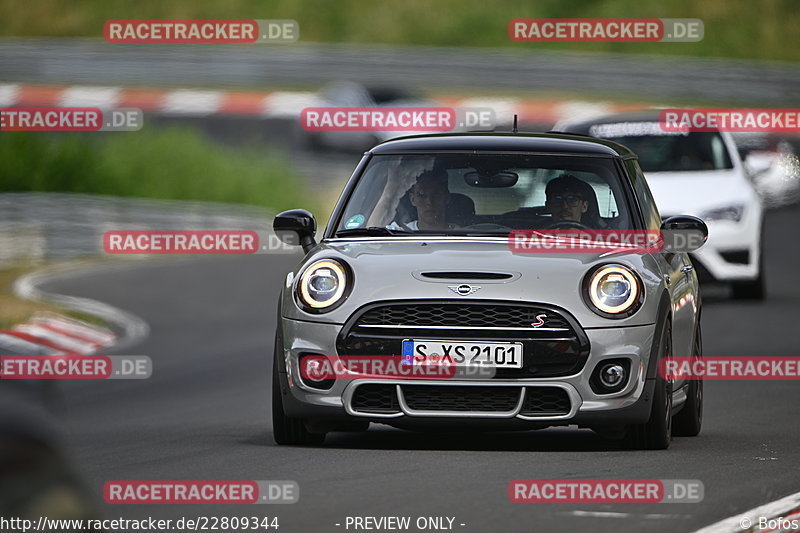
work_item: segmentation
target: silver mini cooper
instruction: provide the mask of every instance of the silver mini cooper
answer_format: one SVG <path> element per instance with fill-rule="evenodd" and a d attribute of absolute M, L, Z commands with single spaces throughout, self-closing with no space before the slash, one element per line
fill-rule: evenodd
<path fill-rule="evenodd" d="M 697 436 L 702 425 L 703 381 L 671 378 L 658 370 L 661 361 L 674 356 L 701 357 L 700 304 L 696 274 L 685 251 L 633 248 L 594 240 L 591 248 L 579 246 L 563 232 L 616 237 L 630 233 L 690 230 L 707 238 L 707 228 L 698 218 L 681 216 L 662 221 L 634 153 L 621 145 L 588 137 L 551 134 L 488 134 L 417 135 L 386 142 L 366 153 L 346 186 L 318 243 L 315 218 L 305 210 L 290 210 L 275 217 L 274 230 L 283 241 L 301 245 L 306 255 L 294 271 L 288 273 L 279 303 L 272 378 L 273 436 L 278 444 L 320 445 L 329 431 L 365 431 L 372 422 L 408 429 L 469 428 L 504 431 L 576 425 L 644 449 L 667 449 L 672 435 Z M 350 365 L 358 358 L 372 367 Z"/>

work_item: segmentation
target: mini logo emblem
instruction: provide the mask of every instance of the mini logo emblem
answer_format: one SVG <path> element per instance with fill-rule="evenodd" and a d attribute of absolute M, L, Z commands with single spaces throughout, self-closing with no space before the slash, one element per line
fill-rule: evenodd
<path fill-rule="evenodd" d="M 531 325 L 534 329 L 540 327 L 545 324 L 545 320 L 544 319 L 548 316 L 545 314 L 538 314 L 540 315 L 536 315 L 536 322 L 532 322 Z"/>
<path fill-rule="evenodd" d="M 463 296 L 471 295 L 482 288 L 479 286 L 473 286 L 466 284 L 462 284 L 457 286 L 448 286 L 448 288 L 457 294 Z"/>

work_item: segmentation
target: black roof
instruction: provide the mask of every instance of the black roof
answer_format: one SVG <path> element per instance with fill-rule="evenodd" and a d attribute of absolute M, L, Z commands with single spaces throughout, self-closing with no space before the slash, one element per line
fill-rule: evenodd
<path fill-rule="evenodd" d="M 530 133 L 482 133 L 455 133 L 418 135 L 390 140 L 376 146 L 369 152 L 376 155 L 433 152 L 495 151 L 502 152 L 531 152 L 536 153 L 586 155 L 616 157 L 636 157 L 628 148 L 611 141 L 598 139 L 592 137 L 560 134 Z"/>

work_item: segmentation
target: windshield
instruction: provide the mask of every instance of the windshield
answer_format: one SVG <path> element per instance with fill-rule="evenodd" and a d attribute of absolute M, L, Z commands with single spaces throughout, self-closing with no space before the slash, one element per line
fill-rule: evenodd
<path fill-rule="evenodd" d="M 644 172 L 693 171 L 720 170 L 734 168 L 721 135 L 717 132 L 708 132 L 668 133 L 663 131 L 657 122 L 628 122 L 630 123 L 600 124 L 592 126 L 589 131 L 589 135 L 614 141 L 626 146 L 638 155 L 640 165 Z"/>
<path fill-rule="evenodd" d="M 434 155 L 373 156 L 350 197 L 336 226 L 336 236 L 364 235 L 444 234 L 449 235 L 506 235 L 513 229 L 585 228 L 590 229 L 631 229 L 631 219 L 621 182 L 612 159 L 591 157 L 489 154 L 438 154 Z"/>

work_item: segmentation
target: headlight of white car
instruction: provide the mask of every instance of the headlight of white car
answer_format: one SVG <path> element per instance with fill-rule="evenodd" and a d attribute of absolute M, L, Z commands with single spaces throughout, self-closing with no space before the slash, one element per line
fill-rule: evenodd
<path fill-rule="evenodd" d="M 630 269 L 620 264 L 607 264 L 595 268 L 586 275 L 583 285 L 584 299 L 593 311 L 606 318 L 623 318 L 633 315 L 639 308 L 643 300 L 642 284 L 638 276 Z"/>
<path fill-rule="evenodd" d="M 298 301 L 306 311 L 318 313 L 332 310 L 345 299 L 348 292 L 350 280 L 347 267 L 341 262 L 331 259 L 323 259 L 315 262 L 308 266 L 302 274 L 297 284 L 296 293 Z"/>
<path fill-rule="evenodd" d="M 704 212 L 700 217 L 705 221 L 728 220 L 735 222 L 739 222 L 741 220 L 744 210 L 744 205 L 733 205 L 715 209 Z"/>

